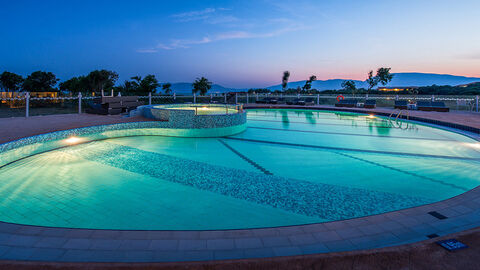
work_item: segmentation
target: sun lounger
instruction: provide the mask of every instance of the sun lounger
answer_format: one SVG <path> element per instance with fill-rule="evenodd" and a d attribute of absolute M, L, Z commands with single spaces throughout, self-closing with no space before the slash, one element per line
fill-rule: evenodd
<path fill-rule="evenodd" d="M 418 110 L 425 111 L 431 111 L 444 112 L 448 112 L 449 110 L 448 106 L 447 108 L 444 102 L 438 102 L 440 101 L 434 102 L 419 101 L 418 103 L 417 101 L 417 106 Z"/>
<path fill-rule="evenodd" d="M 339 102 L 335 104 L 335 107 L 356 107 L 358 102 L 358 100 L 356 99 L 346 99 L 342 100 L 338 101 Z"/>
<path fill-rule="evenodd" d="M 364 108 L 375 108 L 376 106 L 376 100 L 372 99 L 367 99 L 369 100 L 366 100 L 364 104 Z"/>
<path fill-rule="evenodd" d="M 408 108 L 408 101 L 404 100 L 396 100 L 395 103 L 394 108 L 396 109 L 407 110 Z"/>

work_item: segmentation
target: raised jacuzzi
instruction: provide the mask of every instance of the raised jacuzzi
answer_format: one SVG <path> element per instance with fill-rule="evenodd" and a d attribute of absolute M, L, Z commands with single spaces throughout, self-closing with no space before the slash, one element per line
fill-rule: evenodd
<path fill-rule="evenodd" d="M 164 130 L 168 131 L 170 135 L 184 137 L 218 137 L 227 136 L 243 132 L 246 128 L 246 114 L 241 105 L 233 104 L 167 104 L 163 105 L 147 105 L 138 107 L 136 113 L 150 119 L 161 121 L 160 124 Z"/>

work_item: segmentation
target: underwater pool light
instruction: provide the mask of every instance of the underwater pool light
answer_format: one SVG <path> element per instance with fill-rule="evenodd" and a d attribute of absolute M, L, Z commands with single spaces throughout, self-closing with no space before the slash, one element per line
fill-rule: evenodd
<path fill-rule="evenodd" d="M 76 144 L 82 141 L 82 139 L 74 136 L 71 137 L 66 139 L 65 138 L 64 142 L 71 145 Z"/>

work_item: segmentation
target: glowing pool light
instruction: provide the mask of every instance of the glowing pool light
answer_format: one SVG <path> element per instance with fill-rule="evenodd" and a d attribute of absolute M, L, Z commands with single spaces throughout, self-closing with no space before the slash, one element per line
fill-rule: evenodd
<path fill-rule="evenodd" d="M 80 143 L 82 140 L 81 138 L 75 137 L 74 136 L 69 138 L 68 138 L 64 140 L 64 142 L 71 145 Z"/>
<path fill-rule="evenodd" d="M 367 118 L 371 119 L 375 119 L 377 117 L 373 115 L 368 115 Z"/>

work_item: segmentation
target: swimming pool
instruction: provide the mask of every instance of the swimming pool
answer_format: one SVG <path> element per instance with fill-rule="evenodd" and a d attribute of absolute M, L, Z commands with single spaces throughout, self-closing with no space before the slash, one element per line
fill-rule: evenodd
<path fill-rule="evenodd" d="M 219 138 L 184 138 L 160 136 L 134 136 L 111 138 L 69 146 L 19 159 L 0 168 L 0 221 L 33 225 L 78 228 L 140 230 L 208 230 L 254 228 L 295 225 L 347 219 L 397 210 L 440 201 L 463 193 L 479 185 L 480 142 L 463 135 L 424 125 L 412 123 L 396 126 L 381 118 L 352 113 L 297 110 L 248 110 L 247 130 L 240 134 Z"/>

